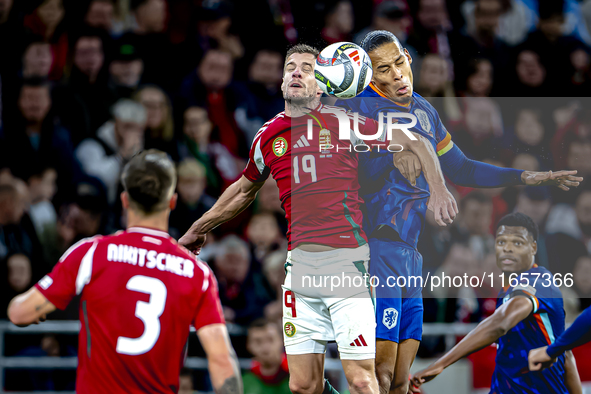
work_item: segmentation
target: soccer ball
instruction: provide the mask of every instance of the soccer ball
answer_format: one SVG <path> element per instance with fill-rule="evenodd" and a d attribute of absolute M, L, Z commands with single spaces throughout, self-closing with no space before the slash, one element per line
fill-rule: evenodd
<path fill-rule="evenodd" d="M 367 53 L 359 46 L 353 43 L 347 42 L 339 42 L 328 46 L 321 51 L 316 60 L 315 73 L 315 77 L 319 86 L 323 92 L 330 96 L 334 96 L 340 98 L 350 98 L 354 97 L 363 91 L 371 81 L 373 72 L 371 61 Z"/>

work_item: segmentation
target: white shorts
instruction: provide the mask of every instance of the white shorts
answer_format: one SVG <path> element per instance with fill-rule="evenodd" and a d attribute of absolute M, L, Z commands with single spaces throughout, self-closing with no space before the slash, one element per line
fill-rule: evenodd
<path fill-rule="evenodd" d="M 336 341 L 341 359 L 354 360 L 375 359 L 375 336 L 376 322 L 373 302 L 363 275 L 367 270 L 369 258 L 369 247 L 365 245 L 354 249 L 341 249 L 324 252 L 306 252 L 296 249 L 288 253 L 286 268 L 287 273 L 283 289 L 283 331 L 286 353 L 290 355 L 321 353 L 325 353 L 327 341 Z M 338 276 L 343 286 L 338 288 L 330 285 L 330 275 Z M 328 286 L 316 286 L 322 277 L 322 283 L 328 275 Z M 356 279 L 350 286 L 346 278 Z M 312 277 L 308 282 L 303 277 Z M 352 284 L 362 283 L 361 287 Z"/>

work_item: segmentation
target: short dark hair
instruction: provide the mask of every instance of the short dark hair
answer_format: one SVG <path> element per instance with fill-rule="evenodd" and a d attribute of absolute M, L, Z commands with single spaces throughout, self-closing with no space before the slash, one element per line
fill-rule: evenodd
<path fill-rule="evenodd" d="M 317 57 L 320 52 L 317 48 L 311 46 L 306 44 L 297 44 L 289 48 L 285 57 L 285 62 L 292 54 L 296 53 L 301 54 L 310 54 L 314 56 L 315 57 Z"/>
<path fill-rule="evenodd" d="M 403 48 L 404 49 L 399 40 L 394 34 L 388 31 L 384 30 L 375 30 L 368 33 L 361 42 L 361 46 L 367 53 L 371 52 L 385 44 L 390 43 L 396 43 L 402 52 Z"/>
<path fill-rule="evenodd" d="M 121 178 L 125 190 L 128 194 L 132 208 L 140 211 L 145 214 L 157 213 L 166 209 L 168 200 L 174 191 L 176 184 L 176 171 L 173 163 L 164 152 L 154 149 L 141 152 L 127 163 L 123 170 Z"/>
<path fill-rule="evenodd" d="M 539 230 L 537 224 L 528 216 L 522 213 L 516 212 L 507 215 L 500 219 L 496 228 L 497 232 L 500 226 L 504 226 L 523 227 L 527 229 L 529 233 L 532 237 L 534 241 L 537 241 Z"/>

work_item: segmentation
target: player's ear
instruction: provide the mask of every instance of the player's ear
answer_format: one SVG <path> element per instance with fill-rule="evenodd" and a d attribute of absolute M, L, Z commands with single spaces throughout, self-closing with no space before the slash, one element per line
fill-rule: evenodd
<path fill-rule="evenodd" d="M 128 209 L 129 207 L 129 197 L 127 193 L 128 192 L 123 191 L 120 196 L 122 202 L 122 206 L 124 209 Z"/>
<path fill-rule="evenodd" d="M 532 254 L 534 257 L 537 253 L 538 248 L 537 241 L 533 241 L 532 246 Z"/>
<path fill-rule="evenodd" d="M 409 62 L 409 64 L 412 64 L 412 60 L 413 60 L 410 54 L 406 48 L 404 48 L 404 53 L 407 58 Z"/>
<path fill-rule="evenodd" d="M 169 206 L 170 210 L 174 210 L 176 207 L 178 198 L 178 194 L 176 193 L 174 193 L 169 202 Z"/>

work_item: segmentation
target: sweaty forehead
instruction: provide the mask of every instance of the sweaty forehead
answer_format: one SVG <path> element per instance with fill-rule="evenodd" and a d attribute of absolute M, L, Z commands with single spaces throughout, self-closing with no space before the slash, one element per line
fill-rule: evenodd
<path fill-rule="evenodd" d="M 531 240 L 530 239 L 529 231 L 524 227 L 520 226 L 511 226 L 501 225 L 497 230 L 496 236 L 514 236 L 521 237 L 527 240 Z"/>
<path fill-rule="evenodd" d="M 371 59 L 374 66 L 377 64 L 384 64 L 391 63 L 395 62 L 398 57 L 402 54 L 399 46 L 394 42 L 390 42 L 392 43 L 387 43 L 380 46 L 369 53 Z"/>

